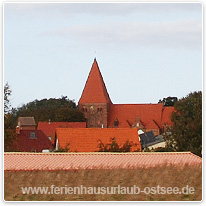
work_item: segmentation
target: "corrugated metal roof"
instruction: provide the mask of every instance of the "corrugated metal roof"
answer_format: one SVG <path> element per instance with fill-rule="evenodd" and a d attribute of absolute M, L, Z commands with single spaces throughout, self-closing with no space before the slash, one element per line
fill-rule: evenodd
<path fill-rule="evenodd" d="M 127 168 L 150 167 L 159 166 L 164 164 L 171 165 L 177 165 L 181 166 L 186 165 L 198 165 L 202 164 L 202 158 L 193 154 L 190 152 L 175 152 L 167 153 L 169 152 L 149 153 L 140 153 L 135 153 L 4 153 L 4 170 L 59 170 L 82 169 L 87 169 L 102 168 L 106 169 L 119 168 Z"/>

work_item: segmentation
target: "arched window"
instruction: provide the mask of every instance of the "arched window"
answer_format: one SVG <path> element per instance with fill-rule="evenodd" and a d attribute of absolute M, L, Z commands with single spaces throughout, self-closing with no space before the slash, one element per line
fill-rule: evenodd
<path fill-rule="evenodd" d="M 102 108 L 98 108 L 97 110 L 98 112 L 102 112 Z"/>
<path fill-rule="evenodd" d="M 87 108 L 84 107 L 82 110 L 83 112 L 87 112 Z"/>

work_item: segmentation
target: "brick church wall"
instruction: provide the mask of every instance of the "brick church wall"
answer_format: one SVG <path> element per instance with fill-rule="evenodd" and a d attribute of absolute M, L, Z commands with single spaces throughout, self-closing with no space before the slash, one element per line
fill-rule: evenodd
<path fill-rule="evenodd" d="M 87 127 L 90 128 L 94 127 L 99 128 L 107 128 L 108 126 L 108 120 L 109 108 L 109 104 L 105 103 L 88 103 L 84 104 L 78 104 L 79 110 L 83 112 L 87 121 Z"/>

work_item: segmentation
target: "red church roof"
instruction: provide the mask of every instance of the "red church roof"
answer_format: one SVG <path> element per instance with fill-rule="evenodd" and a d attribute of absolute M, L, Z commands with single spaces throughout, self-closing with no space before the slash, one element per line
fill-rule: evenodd
<path fill-rule="evenodd" d="M 59 128 L 57 129 L 56 130 L 56 135 L 58 139 L 59 146 L 64 149 L 69 142 L 69 148 L 70 148 L 69 152 L 94 152 L 99 151 L 99 147 L 98 146 L 100 142 L 100 139 L 103 144 L 108 143 L 106 144 L 111 143 L 110 139 L 115 137 L 115 139 L 119 146 L 121 147 L 128 141 L 138 145 L 132 147 L 132 151 L 136 151 L 137 150 L 141 151 L 141 145 L 139 139 L 138 132 L 137 134 L 137 129 L 125 128 L 72 128 L 74 129 L 66 128 Z"/>
<path fill-rule="evenodd" d="M 149 129 L 160 129 L 160 128 L 154 120 L 152 120 L 152 121 L 148 123 L 146 128 Z"/>
<path fill-rule="evenodd" d="M 150 153 L 145 152 L 141 153 L 137 152 L 133 153 L 108 153 L 103 152 L 99 153 L 4 153 L 4 170 L 12 170 L 16 171 L 21 170 L 60 170 L 83 169 L 98 169 L 102 168 L 104 169 L 123 168 L 127 169 L 131 168 L 146 167 L 152 167 L 164 165 L 174 165 L 179 166 L 190 165 L 194 165 L 198 166 L 202 164 L 202 158 L 189 152 L 148 152 Z"/>
<path fill-rule="evenodd" d="M 114 127 L 114 122 L 116 118 L 118 119 L 120 128 L 128 128 L 130 127 L 129 123 L 132 124 L 134 123 L 136 118 L 138 117 L 146 128 L 147 128 L 148 125 L 151 126 L 151 122 L 155 121 L 155 129 L 157 126 L 161 126 L 161 121 L 162 111 L 163 105 L 161 104 L 112 104 L 110 108 L 109 125 L 108 123 L 109 127 Z"/>
<path fill-rule="evenodd" d="M 86 122 L 39 122 L 38 125 L 37 129 L 42 131 L 47 137 L 51 137 L 52 143 L 54 143 L 55 133 L 56 128 L 86 128 Z"/>
<path fill-rule="evenodd" d="M 111 103 L 111 101 L 108 93 L 102 76 L 97 63 L 96 59 L 95 59 L 90 72 L 84 89 L 81 97 L 79 101 L 79 104 L 90 103 Z"/>
<path fill-rule="evenodd" d="M 16 141 L 17 147 L 17 151 L 26 152 L 42 152 L 42 150 L 47 149 L 52 149 L 52 144 L 51 142 L 45 134 L 40 130 L 22 130 L 21 129 L 20 134 L 17 135 L 17 143 Z"/>
<path fill-rule="evenodd" d="M 172 123 L 171 118 L 172 112 L 176 111 L 174 109 L 174 107 L 170 106 L 172 107 L 164 107 L 162 118 L 162 127 L 164 124 L 169 125 L 173 125 L 173 121 Z"/>

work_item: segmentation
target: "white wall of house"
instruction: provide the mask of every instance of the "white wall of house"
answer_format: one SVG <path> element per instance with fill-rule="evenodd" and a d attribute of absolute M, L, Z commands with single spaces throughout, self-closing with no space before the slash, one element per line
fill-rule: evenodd
<path fill-rule="evenodd" d="M 151 148 L 155 149 L 159 147 L 163 147 L 162 148 L 166 146 L 166 143 L 165 142 L 161 142 L 156 144 L 155 144 L 148 147 L 149 149 L 153 149 Z"/>

